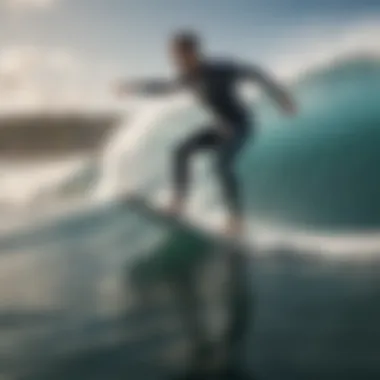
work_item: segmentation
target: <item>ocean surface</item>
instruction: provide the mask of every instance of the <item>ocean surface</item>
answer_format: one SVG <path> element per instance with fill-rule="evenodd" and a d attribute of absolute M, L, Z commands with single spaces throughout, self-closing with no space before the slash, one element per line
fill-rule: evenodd
<path fill-rule="evenodd" d="M 205 267 L 189 251 L 201 251 L 195 238 L 183 242 L 170 227 L 154 223 L 116 200 L 119 193 L 128 190 L 139 191 L 158 203 L 164 200 L 168 189 L 170 154 L 174 145 L 206 117 L 193 107 L 179 100 L 176 105 L 159 102 L 148 103 L 126 125 L 122 125 L 105 145 L 102 159 L 95 162 L 78 157 L 69 162 L 45 163 L 13 167 L 1 164 L 4 191 L 1 196 L 0 277 L 0 379 L 166 379 L 168 368 L 186 364 L 185 332 L 178 314 L 176 296 L 177 286 L 167 278 L 182 279 L 193 262 L 198 262 L 200 295 L 206 300 L 198 308 L 208 317 L 207 324 L 215 339 L 220 336 L 228 310 L 222 291 L 223 254 L 216 252 Z M 366 57 L 342 60 L 335 64 L 309 71 L 292 84 L 302 112 L 295 119 L 285 119 L 265 98 L 256 101 L 257 114 L 251 141 L 239 163 L 239 172 L 243 181 L 248 220 L 247 242 L 249 246 L 245 273 L 250 311 L 242 345 L 240 369 L 256 379 L 378 379 L 380 375 L 380 206 L 378 164 L 380 160 L 380 60 Z M 210 157 L 204 157 L 194 164 L 195 180 L 187 217 L 206 230 L 214 230 L 222 225 L 224 213 L 217 187 L 209 174 Z M 163 267 L 155 258 L 170 251 Z M 147 301 L 141 292 L 141 285 L 154 295 Z"/>

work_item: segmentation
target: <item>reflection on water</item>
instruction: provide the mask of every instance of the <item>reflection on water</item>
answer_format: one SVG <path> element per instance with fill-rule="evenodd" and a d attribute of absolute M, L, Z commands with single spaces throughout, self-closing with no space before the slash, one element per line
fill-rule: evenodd
<path fill-rule="evenodd" d="M 188 363 L 190 326 L 183 317 L 196 311 L 211 341 L 219 341 L 228 323 L 228 295 L 231 288 L 225 279 L 232 264 L 225 260 L 228 256 L 219 252 L 206 258 L 198 245 L 199 260 L 191 276 L 178 272 L 182 261 L 170 261 L 169 267 L 155 275 L 157 268 L 164 268 L 156 261 L 157 247 L 166 252 L 172 235 L 159 231 L 125 210 L 108 210 L 99 215 L 58 223 L 16 238 L 2 238 L 0 264 L 0 374 L 13 379 L 122 379 L 165 379 L 169 370 L 179 369 Z M 231 310 L 239 310 L 235 326 L 245 327 L 244 315 L 250 316 L 242 338 L 237 328 L 239 359 L 236 366 L 259 379 L 378 379 L 380 375 L 378 355 L 380 351 L 380 275 L 380 260 L 337 259 L 310 252 L 296 252 L 285 248 L 276 251 L 252 252 L 243 265 L 248 282 L 242 282 L 249 297 L 249 306 L 235 294 Z M 186 258 L 188 244 L 183 241 L 170 254 L 180 253 Z M 190 292 L 188 279 L 196 281 Z M 252 313 L 241 312 L 247 305 Z"/>

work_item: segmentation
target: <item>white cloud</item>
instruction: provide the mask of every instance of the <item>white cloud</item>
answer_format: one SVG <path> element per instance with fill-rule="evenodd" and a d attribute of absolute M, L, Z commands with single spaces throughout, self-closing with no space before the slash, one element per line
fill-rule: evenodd
<path fill-rule="evenodd" d="M 119 106 L 110 90 L 110 83 L 113 78 L 113 70 L 106 67 L 100 62 L 89 62 L 76 51 L 68 48 L 51 47 L 47 48 L 25 45 L 6 46 L 0 52 L 0 112 L 9 111 L 46 110 L 50 111 L 81 110 L 109 110 Z"/>
<path fill-rule="evenodd" d="M 76 53 L 66 49 L 55 48 L 45 49 L 38 49 L 32 46 L 15 46 L 4 48 L 0 53 L 0 94 L 2 106 L 7 105 L 15 105 L 28 107 L 50 107 L 82 101 L 90 97 L 83 95 L 86 88 L 85 82 L 87 76 L 82 62 Z"/>

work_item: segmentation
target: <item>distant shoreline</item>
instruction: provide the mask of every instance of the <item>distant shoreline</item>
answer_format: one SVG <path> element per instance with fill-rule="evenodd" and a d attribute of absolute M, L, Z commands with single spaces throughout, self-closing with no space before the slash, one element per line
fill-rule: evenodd
<path fill-rule="evenodd" d="M 46 157 L 56 157 L 79 154 L 94 154 L 99 151 L 105 141 L 115 129 L 121 120 L 118 114 L 103 114 L 93 115 L 77 113 L 78 114 L 51 114 L 46 113 L 42 114 L 8 115 L 0 116 L 0 160 L 5 159 L 19 160 L 26 159 L 40 159 Z"/>

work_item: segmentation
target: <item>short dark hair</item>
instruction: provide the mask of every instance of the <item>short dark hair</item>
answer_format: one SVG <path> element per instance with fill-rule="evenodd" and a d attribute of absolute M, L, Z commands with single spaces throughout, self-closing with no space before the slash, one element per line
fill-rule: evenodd
<path fill-rule="evenodd" d="M 173 38 L 173 43 L 178 46 L 182 49 L 190 51 L 195 51 L 199 50 L 200 46 L 200 40 L 197 34 L 191 31 L 182 31 L 177 33 L 176 33 Z"/>

